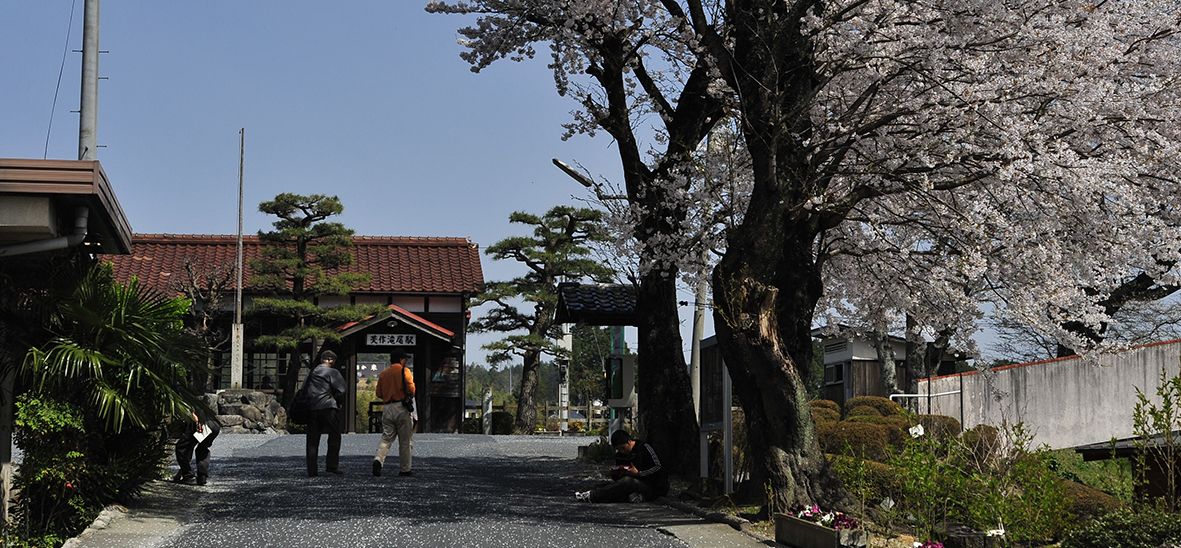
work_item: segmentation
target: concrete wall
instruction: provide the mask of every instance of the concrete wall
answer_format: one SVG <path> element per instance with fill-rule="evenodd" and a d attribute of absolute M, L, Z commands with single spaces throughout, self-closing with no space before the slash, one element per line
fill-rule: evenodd
<path fill-rule="evenodd" d="M 1106 442 L 1112 438 L 1127 438 L 1133 435 L 1133 413 L 1138 388 L 1154 402 L 1160 403 L 1155 394 L 1162 368 L 1169 377 L 1180 374 L 1181 340 L 1130 348 L 1119 353 L 1091 358 L 1075 357 L 1003 367 L 994 370 L 941 377 L 919 381 L 919 393 L 938 394 L 962 389 L 962 393 L 930 397 L 930 412 L 960 419 L 966 429 L 981 423 L 996 426 L 1021 422 L 1034 434 L 1034 445 L 1046 444 L 1055 449 Z M 928 411 L 927 398 L 920 398 L 919 412 Z"/>

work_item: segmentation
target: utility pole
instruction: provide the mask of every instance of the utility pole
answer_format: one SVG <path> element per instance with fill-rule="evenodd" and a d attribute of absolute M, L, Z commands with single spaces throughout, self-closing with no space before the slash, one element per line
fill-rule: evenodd
<path fill-rule="evenodd" d="M 97 145 L 97 116 L 99 37 L 99 0 L 84 0 L 84 18 L 80 115 L 78 160 L 95 160 Z"/>
<path fill-rule="evenodd" d="M 240 151 L 239 174 L 237 249 L 237 274 L 235 308 L 235 319 L 232 329 L 231 376 L 231 389 L 242 389 L 243 365 L 243 327 L 241 315 L 242 309 L 243 261 L 243 239 L 242 235 L 243 213 L 244 135 L 244 127 L 240 131 Z"/>

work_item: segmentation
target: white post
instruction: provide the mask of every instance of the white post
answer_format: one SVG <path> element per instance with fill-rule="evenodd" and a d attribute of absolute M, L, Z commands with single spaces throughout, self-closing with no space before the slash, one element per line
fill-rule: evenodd
<path fill-rule="evenodd" d="M 492 419 L 491 415 L 492 411 L 492 393 L 491 388 L 486 388 L 483 393 L 482 404 L 482 430 L 485 435 L 491 435 L 492 431 Z"/>
<path fill-rule="evenodd" d="M 569 427 L 569 413 L 568 409 L 569 403 L 569 380 L 572 345 L 572 330 L 570 324 L 561 324 L 562 337 L 558 345 L 567 352 L 567 358 L 563 360 L 559 360 L 559 367 L 563 369 L 560 373 L 560 381 L 558 398 L 559 412 L 559 432 L 567 432 Z"/>
<path fill-rule="evenodd" d="M 241 317 L 242 307 L 243 261 L 243 241 L 242 237 L 243 203 L 244 145 L 244 127 L 240 131 L 240 154 L 239 177 L 238 212 L 237 253 L 237 273 L 235 308 L 235 321 L 232 327 L 231 370 L 231 388 L 236 389 L 242 388 L 243 369 L 243 326 Z"/>

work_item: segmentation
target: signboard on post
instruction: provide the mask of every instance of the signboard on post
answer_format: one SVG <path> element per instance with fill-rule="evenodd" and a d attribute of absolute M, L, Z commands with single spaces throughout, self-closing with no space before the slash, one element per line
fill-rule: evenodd
<path fill-rule="evenodd" d="M 625 408 L 633 406 L 637 400 L 634 389 L 635 383 L 635 356 L 630 354 L 611 354 L 606 360 L 605 365 L 608 399 L 608 407 L 615 408 Z"/>

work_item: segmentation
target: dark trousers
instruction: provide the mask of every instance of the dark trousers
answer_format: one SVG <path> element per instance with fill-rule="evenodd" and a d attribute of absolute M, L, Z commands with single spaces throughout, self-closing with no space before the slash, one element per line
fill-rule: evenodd
<path fill-rule="evenodd" d="M 646 500 L 655 500 L 653 489 L 647 484 L 634 477 L 624 476 L 617 480 L 600 484 L 590 490 L 590 500 L 594 502 L 607 503 L 620 502 L 627 502 L 630 494 L 635 493 L 641 493 Z"/>
<path fill-rule="evenodd" d="M 327 434 L 326 469 L 336 469 L 339 465 L 339 455 L 341 444 L 341 431 L 337 409 L 332 409 L 311 410 L 309 423 L 307 428 L 306 451 L 307 472 L 311 475 L 318 474 L 318 454 L 321 434 Z"/>
<path fill-rule="evenodd" d="M 208 436 L 199 443 L 193 436 L 196 430 L 196 424 L 187 425 L 183 430 L 175 446 L 175 454 L 181 475 L 192 475 L 192 467 L 189 462 L 194 456 L 194 450 L 196 455 L 197 478 L 207 478 L 209 474 L 210 460 L 210 447 L 220 431 L 220 425 L 214 422 L 205 425 L 210 431 Z"/>

